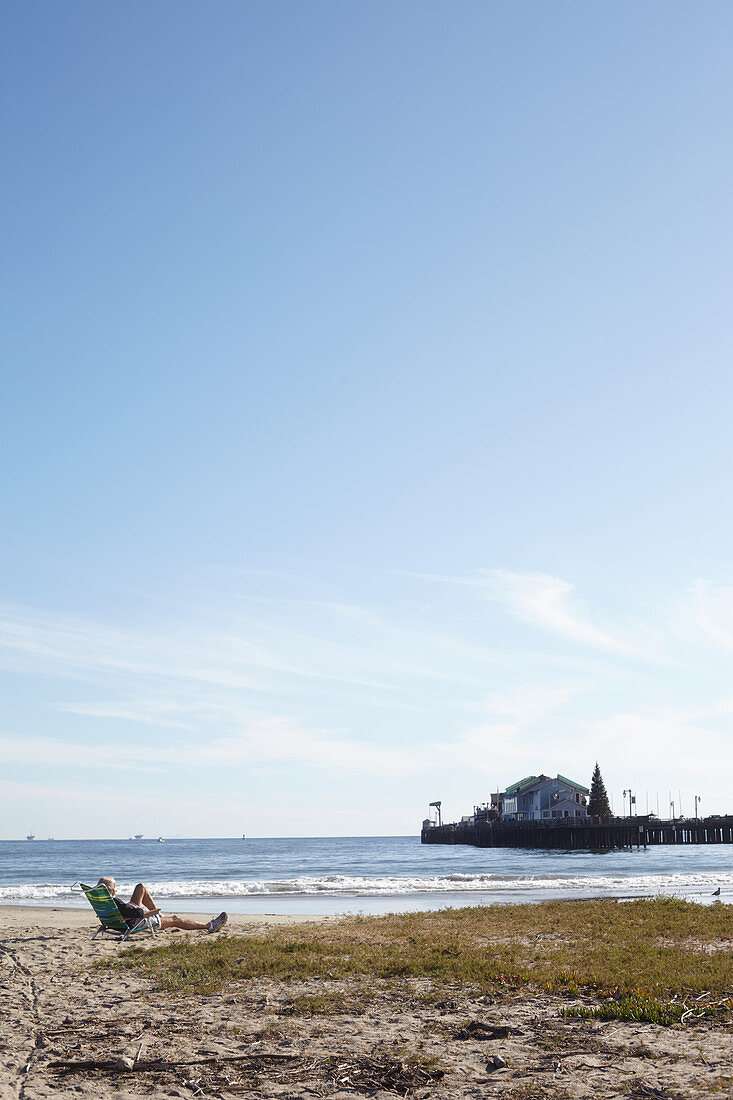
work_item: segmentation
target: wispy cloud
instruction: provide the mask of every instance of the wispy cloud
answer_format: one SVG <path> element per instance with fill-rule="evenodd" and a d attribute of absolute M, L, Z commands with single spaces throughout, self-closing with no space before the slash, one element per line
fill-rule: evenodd
<path fill-rule="evenodd" d="M 563 707 L 571 700 L 588 689 L 588 687 L 572 686 L 526 685 L 509 692 L 498 693 L 488 698 L 482 705 L 482 709 L 513 720 L 518 724 L 526 725 L 542 720 L 550 713 Z"/>
<path fill-rule="evenodd" d="M 6 763 L 81 768 L 118 767 L 155 770 L 176 767 L 203 769 L 265 764 L 293 764 L 316 767 L 332 771 L 354 771 L 376 775 L 390 774 L 396 776 L 416 773 L 426 768 L 429 752 L 417 756 L 408 750 L 337 736 L 334 732 L 306 730 L 279 718 L 253 724 L 235 736 L 180 741 L 159 739 L 154 742 L 73 743 L 51 738 L 0 738 L 0 754 Z"/>
<path fill-rule="evenodd" d="M 711 650 L 719 650 L 718 669 L 728 660 L 733 644 L 733 590 L 697 582 L 685 599 L 685 632 L 678 631 L 676 652 L 685 659 L 684 674 L 670 679 L 669 669 L 617 659 L 649 657 L 642 643 L 672 630 L 663 615 L 651 627 L 632 623 L 607 608 L 586 612 L 571 582 L 548 574 L 485 570 L 463 576 L 424 577 L 445 587 L 417 603 L 407 597 L 389 606 L 301 598 L 221 600 L 167 617 L 148 613 L 147 620 L 103 622 L 11 608 L 0 614 L 0 664 L 46 681 L 39 705 L 19 706 L 16 722 L 24 737 L 3 736 L 0 753 L 8 766 L 63 769 L 67 766 L 178 775 L 184 784 L 194 773 L 259 768 L 294 783 L 304 768 L 386 781 L 398 777 L 476 774 L 497 785 L 540 770 L 576 775 L 579 755 L 616 757 L 621 750 L 650 772 L 659 771 L 660 754 L 685 770 L 703 740 L 727 753 L 723 735 L 731 707 L 726 678 L 721 688 L 710 674 Z M 653 706 L 654 692 L 663 688 L 667 710 Z M 21 701 L 23 677 L 13 677 L 13 688 Z"/>
<path fill-rule="evenodd" d="M 697 580 L 690 587 L 685 604 L 685 608 L 694 627 L 702 639 L 713 642 L 718 647 L 726 651 L 733 649 L 733 587 L 729 586 L 714 585 L 704 580 Z"/>
<path fill-rule="evenodd" d="M 495 783 L 506 783 L 529 770 L 535 772 L 546 767 L 561 771 L 561 760 L 576 748 L 572 735 L 561 736 L 555 732 L 550 739 L 547 734 L 547 720 L 591 686 L 534 684 L 528 683 L 513 690 L 495 694 L 485 699 L 480 708 L 488 716 L 486 721 L 470 726 L 441 750 L 469 769 L 492 777 Z"/>
<path fill-rule="evenodd" d="M 369 609 L 320 601 L 282 601 L 279 624 L 274 613 L 266 618 L 238 617 L 229 611 L 207 624 L 159 621 L 154 629 L 113 629 L 95 622 L 16 611 L 0 614 L 0 663 L 14 670 L 88 685 L 92 690 L 84 697 L 59 701 L 59 709 L 69 714 L 190 730 L 213 727 L 219 732 L 236 732 L 256 719 L 297 713 L 304 699 L 313 711 L 321 700 L 325 708 L 344 707 L 350 697 L 361 707 L 417 713 L 428 707 L 424 684 L 452 683 L 459 691 L 479 691 L 485 683 L 486 670 L 496 658 L 491 652 L 459 636 L 429 627 L 384 622 Z"/>
<path fill-rule="evenodd" d="M 349 683 L 373 688 L 386 686 L 366 677 L 361 677 L 352 670 L 339 672 L 317 667 L 306 660 L 290 660 L 258 643 L 246 634 L 172 625 L 168 632 L 113 631 L 93 622 L 5 614 L 0 619 L 0 648 L 31 660 L 81 672 L 130 673 L 137 676 L 182 680 L 255 691 L 266 691 L 268 685 L 262 673 L 286 673 L 291 676 Z M 285 648 L 295 648 L 305 658 L 313 641 L 292 631 L 280 639 L 271 626 L 269 632 Z M 258 624 L 248 623 L 249 630 L 257 630 Z"/>
<path fill-rule="evenodd" d="M 227 665 L 211 666 L 211 659 L 221 648 L 221 639 L 203 639 L 197 643 L 183 641 L 170 635 L 113 630 L 99 624 L 60 617 L 56 618 L 6 613 L 0 617 L 0 649 L 25 661 L 27 667 L 35 669 L 44 664 L 57 673 L 86 674 L 131 674 L 140 679 L 148 678 L 195 681 L 256 690 L 259 685 L 253 677 L 244 674 L 243 665 L 230 660 Z"/>
<path fill-rule="evenodd" d="M 637 655 L 635 651 L 592 623 L 571 606 L 571 597 L 574 591 L 573 585 L 557 577 L 544 574 L 521 574 L 505 571 L 493 571 L 487 579 L 487 595 L 508 607 L 509 611 L 524 621 L 560 634 L 577 642 L 611 652 Z"/>
<path fill-rule="evenodd" d="M 528 624 L 562 636 L 585 646 L 622 656 L 650 659 L 648 655 L 641 649 L 598 627 L 578 610 L 572 603 L 574 585 L 558 577 L 547 574 L 525 574 L 502 570 L 480 570 L 475 573 L 463 576 L 448 576 L 421 574 L 406 574 L 426 580 L 475 588 L 485 598 L 503 605 L 512 616 Z"/>
<path fill-rule="evenodd" d="M 170 812 L 176 811 L 184 815 L 183 820 L 190 820 L 191 811 L 203 811 L 211 813 L 217 809 L 218 804 L 215 798 L 202 796 L 179 798 L 159 788 L 147 791 L 121 789 L 111 784 L 107 785 L 71 784 L 0 780 L 0 798 L 1 802 L 22 801 L 56 808 L 59 803 L 67 803 L 76 808 L 83 808 L 81 820 L 84 827 L 88 828 L 89 807 L 98 806 L 102 812 L 112 807 L 121 811 L 138 810 L 142 808 Z M 118 825 L 121 828 L 126 815 L 121 813 Z"/>
<path fill-rule="evenodd" d="M 658 707 L 643 711 L 620 712 L 589 722 L 586 737 L 598 755 L 604 753 L 607 758 L 626 761 L 625 767 L 630 776 L 642 772 L 650 776 L 649 785 L 678 785 L 682 766 L 685 784 L 691 780 L 707 791 L 723 761 L 729 756 L 729 729 L 715 720 L 720 716 L 705 709 L 694 711 L 670 707 Z"/>
<path fill-rule="evenodd" d="M 162 727 L 193 730 L 195 724 L 182 718 L 187 709 L 181 704 L 169 699 L 156 698 L 138 699 L 137 704 L 107 701 L 65 704 L 59 704 L 58 708 L 61 712 L 93 718 L 106 718 Z"/>
<path fill-rule="evenodd" d="M 281 628 L 274 622 L 247 618 L 228 625 L 227 629 L 206 627 L 196 623 L 170 623 L 167 629 L 111 630 L 99 623 L 18 613 L 0 615 L 0 653 L 4 652 L 6 663 L 10 655 L 33 671 L 44 664 L 55 674 L 131 674 L 140 680 L 149 679 L 193 682 L 263 693 L 274 689 L 269 674 L 385 691 L 393 690 L 395 675 L 452 677 L 447 664 L 467 666 L 499 659 L 497 654 L 459 637 L 427 628 L 385 623 L 369 612 L 339 605 L 341 611 L 348 611 L 348 624 L 335 629 L 331 623 L 311 624 L 310 631 L 294 624 Z M 352 622 L 359 621 L 362 631 L 354 631 Z M 319 604 L 331 614 L 334 605 Z"/>

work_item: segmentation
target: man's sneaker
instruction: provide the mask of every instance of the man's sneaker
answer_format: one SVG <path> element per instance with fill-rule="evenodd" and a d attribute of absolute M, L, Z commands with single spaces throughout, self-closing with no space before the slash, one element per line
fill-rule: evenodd
<path fill-rule="evenodd" d="M 209 922 L 208 929 L 209 933 L 214 933 L 220 930 L 228 921 L 228 916 L 226 912 L 223 912 Z"/>

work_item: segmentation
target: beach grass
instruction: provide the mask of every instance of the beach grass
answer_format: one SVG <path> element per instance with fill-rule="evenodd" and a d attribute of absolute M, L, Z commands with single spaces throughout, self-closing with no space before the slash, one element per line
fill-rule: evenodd
<path fill-rule="evenodd" d="M 459 985 L 480 991 L 532 989 L 561 995 L 615 998 L 633 1013 L 640 1005 L 652 1014 L 672 998 L 713 997 L 720 1013 L 733 1007 L 733 913 L 728 906 L 703 906 L 669 897 L 620 903 L 610 900 L 477 907 L 374 917 L 353 917 L 322 925 L 292 926 L 261 935 L 232 935 L 173 942 L 161 947 L 136 945 L 99 965 L 138 969 L 152 978 L 161 990 L 209 994 L 257 977 L 283 981 L 364 979 L 383 982 L 428 978 L 436 988 Z M 328 1011 L 326 1000 L 295 1002 L 294 1010 Z"/>

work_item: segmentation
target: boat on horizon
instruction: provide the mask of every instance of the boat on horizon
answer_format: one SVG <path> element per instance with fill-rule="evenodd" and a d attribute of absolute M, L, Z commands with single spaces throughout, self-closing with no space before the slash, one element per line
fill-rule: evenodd
<path fill-rule="evenodd" d="M 134 837 L 135 840 L 142 840 L 143 838 L 143 834 L 135 834 Z"/>
<path fill-rule="evenodd" d="M 35 840 L 35 835 L 33 834 L 29 834 L 25 837 L 28 841 L 32 841 Z"/>

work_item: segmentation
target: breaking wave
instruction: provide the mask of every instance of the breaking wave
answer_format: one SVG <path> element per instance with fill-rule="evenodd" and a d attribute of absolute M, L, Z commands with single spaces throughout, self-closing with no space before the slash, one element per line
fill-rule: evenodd
<path fill-rule="evenodd" d="M 154 880 L 147 883 L 153 896 L 159 899 L 299 896 L 304 897 L 394 897 L 424 894 L 483 894 L 520 896 L 532 893 L 550 892 L 570 897 L 582 894 L 676 894 L 718 887 L 733 891 L 733 873 L 714 871 L 695 873 L 665 873 L 641 875 L 611 874 L 563 875 L 514 875 L 455 873 L 441 876 L 377 877 L 336 875 L 274 879 L 212 880 Z M 78 896 L 66 883 L 26 883 L 13 885 L 0 885 L 0 901 L 63 901 Z M 128 897 L 135 883 L 120 882 L 118 886 L 120 896 Z"/>

